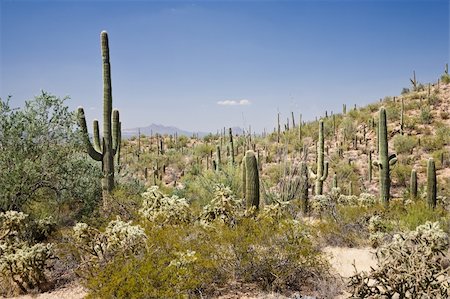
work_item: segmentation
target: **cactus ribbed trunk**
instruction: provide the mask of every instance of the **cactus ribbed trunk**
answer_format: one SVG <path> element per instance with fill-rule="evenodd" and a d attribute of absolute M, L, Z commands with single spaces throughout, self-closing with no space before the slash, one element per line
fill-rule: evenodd
<path fill-rule="evenodd" d="M 323 192 L 323 183 L 326 179 L 328 175 L 328 162 L 324 162 L 324 125 L 323 120 L 319 120 L 319 138 L 317 146 L 317 169 L 315 181 L 315 195 L 321 195 Z"/>
<path fill-rule="evenodd" d="M 217 145 L 216 150 L 216 170 L 219 171 L 220 171 L 221 167 L 221 152 L 220 147 L 221 146 Z"/>
<path fill-rule="evenodd" d="M 309 182 L 307 163 L 302 161 L 300 165 L 300 175 L 301 179 L 300 194 L 300 201 L 301 199 L 304 214 L 308 213 L 309 206 L 308 205 Z"/>
<path fill-rule="evenodd" d="M 436 207 L 437 199 L 437 191 L 436 174 L 435 163 L 433 159 L 431 158 L 430 157 L 427 163 L 427 195 L 428 203 L 429 207 L 434 209 Z"/>
<path fill-rule="evenodd" d="M 391 184 L 390 175 L 390 166 L 394 165 L 398 161 L 395 154 L 389 156 L 388 151 L 388 143 L 387 126 L 386 111 L 384 107 L 381 107 L 379 113 L 378 135 L 379 153 L 379 160 L 374 162 L 375 166 L 378 166 L 379 170 L 380 195 L 380 199 L 385 205 L 389 205 L 390 196 L 390 188 Z"/>
<path fill-rule="evenodd" d="M 111 125 L 112 103 L 112 97 L 111 74 L 110 66 L 109 45 L 108 37 L 107 33 L 103 31 L 101 35 L 103 69 L 103 115 L 103 170 L 104 176 L 102 184 L 103 192 L 110 193 L 114 187 L 114 164 L 113 157 L 114 155 L 112 147 L 112 130 Z"/>
<path fill-rule="evenodd" d="M 372 174 L 373 170 L 372 165 L 372 151 L 369 151 L 368 158 L 368 180 L 370 184 L 372 181 Z"/>
<path fill-rule="evenodd" d="M 259 174 L 258 167 L 256 157 L 253 151 L 247 151 L 245 155 L 245 168 L 246 180 L 245 185 L 246 183 L 245 190 L 246 190 L 245 195 L 248 205 L 254 206 L 254 207 L 259 210 L 260 198 Z"/>
<path fill-rule="evenodd" d="M 417 174 L 415 169 L 414 168 L 411 172 L 410 185 L 410 196 L 413 200 L 417 198 L 418 187 L 417 182 Z"/>
<path fill-rule="evenodd" d="M 231 162 L 233 166 L 235 163 L 235 155 L 234 148 L 233 137 L 232 128 L 229 128 L 229 142 L 230 146 Z"/>

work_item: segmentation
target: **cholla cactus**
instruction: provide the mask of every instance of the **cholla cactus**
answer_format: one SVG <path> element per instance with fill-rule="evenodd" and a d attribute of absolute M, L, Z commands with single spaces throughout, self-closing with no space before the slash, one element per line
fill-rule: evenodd
<path fill-rule="evenodd" d="M 135 254 L 143 251 L 146 247 L 145 242 L 147 238 L 143 228 L 138 225 L 133 225 L 129 222 L 122 221 L 118 219 L 111 221 L 103 232 L 82 222 L 77 223 L 73 228 L 73 238 L 76 249 L 80 252 L 80 256 L 83 262 L 82 265 L 87 268 L 80 268 L 81 271 L 85 270 L 89 271 L 94 268 L 98 267 L 102 263 L 107 262 L 113 259 L 113 257 L 119 254 L 123 256 Z"/>
<path fill-rule="evenodd" d="M 182 268 L 187 266 L 197 261 L 196 251 L 188 250 L 184 252 L 177 252 L 174 254 L 178 257 L 169 263 L 169 267 L 173 267 Z"/>
<path fill-rule="evenodd" d="M 227 224 L 234 224 L 238 215 L 238 212 L 242 202 L 236 199 L 232 191 L 229 187 L 222 184 L 217 184 L 214 189 L 214 196 L 210 203 L 203 208 L 201 219 L 205 221 L 210 222 L 214 220 L 219 220 Z"/>
<path fill-rule="evenodd" d="M 262 212 L 258 215 L 258 219 L 263 219 L 278 220 L 282 218 L 284 214 L 285 210 L 285 208 L 289 206 L 291 202 L 287 201 L 275 200 L 275 203 L 269 205 L 265 205 Z"/>
<path fill-rule="evenodd" d="M 142 194 L 143 200 L 143 207 L 139 211 L 142 217 L 143 217 L 149 221 L 160 224 L 173 224 L 186 223 L 191 220 L 191 214 L 188 202 L 183 198 L 179 198 L 175 195 L 169 197 L 160 191 L 158 186 L 152 186 L 147 191 Z"/>
<path fill-rule="evenodd" d="M 27 290 L 39 287 L 46 282 L 45 270 L 49 268 L 48 261 L 53 258 L 52 244 L 45 244 L 41 243 L 33 244 L 26 238 L 25 233 L 29 228 L 27 221 L 28 215 L 21 212 L 12 211 L 8 211 L 4 213 L 0 213 L 0 275 L 4 276 L 13 281 L 19 287 L 22 292 L 27 292 Z"/>
<path fill-rule="evenodd" d="M 109 251 L 113 250 L 116 251 L 129 252 L 136 253 L 142 250 L 145 246 L 145 239 L 147 238 L 143 228 L 138 225 L 131 225 L 131 221 L 127 222 L 121 221 L 119 218 L 110 222 L 107 227 L 104 234 L 107 242 L 106 247 Z"/>
<path fill-rule="evenodd" d="M 349 287 L 354 298 L 370 298 L 374 297 L 385 298 L 448 298 L 450 294 L 450 267 L 441 262 L 448 249 L 448 235 L 440 228 L 438 223 L 427 222 L 423 225 L 419 226 L 413 231 L 394 235 L 392 241 L 380 247 L 377 252 L 377 267 L 372 269 L 369 273 L 357 273 L 350 278 Z"/>
<path fill-rule="evenodd" d="M 330 206 L 330 198 L 325 195 L 314 195 L 310 203 L 311 210 L 315 213 L 322 215 Z"/>
<path fill-rule="evenodd" d="M 358 197 L 354 195 L 343 195 L 343 194 L 339 196 L 338 202 L 340 205 L 353 206 L 357 206 L 358 204 Z"/>
<path fill-rule="evenodd" d="M 369 193 L 361 193 L 358 198 L 358 205 L 361 206 L 366 207 L 370 207 L 376 205 L 379 201 L 375 196 Z"/>

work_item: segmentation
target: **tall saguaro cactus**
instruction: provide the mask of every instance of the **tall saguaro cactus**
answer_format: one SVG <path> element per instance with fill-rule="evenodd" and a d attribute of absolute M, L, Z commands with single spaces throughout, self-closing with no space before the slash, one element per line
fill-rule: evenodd
<path fill-rule="evenodd" d="M 437 191 L 436 174 L 435 163 L 433 159 L 434 158 L 429 158 L 428 162 L 427 163 L 427 195 L 428 203 L 429 207 L 434 209 L 436 207 L 437 197 Z"/>
<path fill-rule="evenodd" d="M 317 145 L 317 170 L 315 174 L 311 172 L 311 176 L 315 181 L 315 195 L 321 195 L 323 192 L 323 183 L 328 176 L 328 161 L 324 161 L 324 125 L 323 120 L 319 120 L 319 139 Z"/>
<path fill-rule="evenodd" d="M 259 175 L 258 166 L 255 154 L 253 151 L 250 150 L 246 152 L 245 157 L 245 198 L 247 202 L 247 206 L 253 206 L 257 209 L 259 209 L 260 197 Z"/>
<path fill-rule="evenodd" d="M 103 66 L 103 133 L 102 144 L 100 144 L 98 125 L 98 121 L 94 120 L 94 147 L 89 138 L 84 110 L 81 106 L 78 109 L 78 121 L 82 131 L 85 145 L 87 149 L 89 156 L 96 161 L 102 161 L 102 166 L 103 176 L 102 183 L 103 199 L 105 200 L 107 195 L 111 192 L 114 187 L 114 157 L 120 146 L 120 133 L 119 110 L 112 110 L 112 99 L 111 76 L 109 50 L 108 39 L 108 35 L 106 31 L 101 31 L 101 43 Z"/>
<path fill-rule="evenodd" d="M 384 107 L 381 107 L 379 112 L 378 133 L 379 161 L 373 161 L 373 165 L 379 169 L 380 197 L 381 201 L 386 205 L 388 205 L 390 198 L 390 187 L 391 183 L 390 176 L 390 167 L 394 165 L 397 161 L 396 154 L 388 155 L 388 143 L 387 126 L 386 111 Z"/>

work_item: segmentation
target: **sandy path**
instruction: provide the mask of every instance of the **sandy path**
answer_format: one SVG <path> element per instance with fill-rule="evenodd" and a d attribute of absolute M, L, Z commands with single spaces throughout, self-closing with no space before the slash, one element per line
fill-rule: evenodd
<path fill-rule="evenodd" d="M 353 275 L 355 271 L 353 265 L 354 262 L 358 271 L 369 271 L 371 267 L 376 267 L 376 261 L 374 256 L 375 250 L 371 248 L 353 248 L 331 247 L 325 247 L 323 250 L 327 255 L 332 266 L 342 277 L 347 278 Z"/>
<path fill-rule="evenodd" d="M 62 288 L 49 292 L 38 294 L 29 294 L 16 297 L 12 297 L 15 299 L 79 299 L 83 298 L 87 295 L 87 291 L 81 286 L 79 284 L 73 283 Z"/>

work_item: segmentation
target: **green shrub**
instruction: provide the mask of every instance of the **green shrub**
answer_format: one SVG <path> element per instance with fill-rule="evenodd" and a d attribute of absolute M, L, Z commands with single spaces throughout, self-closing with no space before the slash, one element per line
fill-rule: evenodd
<path fill-rule="evenodd" d="M 448 74 L 443 74 L 441 77 L 441 81 L 445 84 L 449 84 L 450 82 L 450 75 Z"/>
<path fill-rule="evenodd" d="M 91 297 L 162 298 L 178 298 L 207 296 L 213 294 L 214 290 L 222 286 L 229 280 L 248 283 L 257 283 L 262 289 L 280 291 L 289 289 L 298 291 L 308 285 L 313 289 L 317 279 L 329 280 L 328 266 L 318 250 L 314 247 L 306 227 L 293 220 L 273 221 L 263 217 L 258 220 L 250 219 L 240 219 L 239 225 L 231 227 L 219 221 L 215 221 L 206 226 L 196 224 L 167 227 L 157 227 L 150 225 L 147 231 L 147 252 L 143 255 L 128 259 L 118 259 L 95 272 L 88 281 L 87 285 L 91 292 Z"/>
<path fill-rule="evenodd" d="M 399 154 L 412 154 L 413 150 L 416 146 L 417 142 L 415 138 L 411 136 L 403 135 L 395 135 L 393 139 L 394 148 L 396 153 Z"/>
<path fill-rule="evenodd" d="M 423 107 L 421 110 L 420 115 L 421 123 L 424 124 L 431 124 L 433 119 L 433 117 L 431 111 L 429 107 Z"/>

